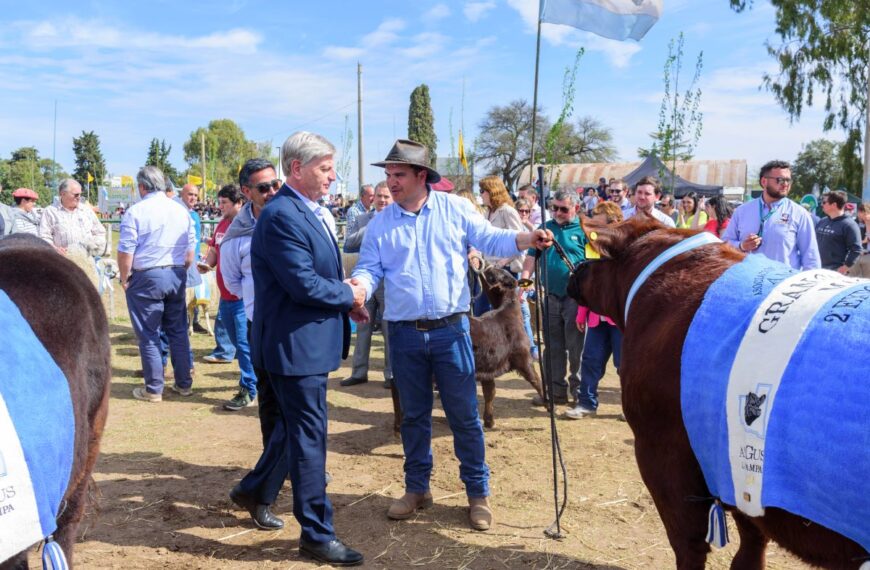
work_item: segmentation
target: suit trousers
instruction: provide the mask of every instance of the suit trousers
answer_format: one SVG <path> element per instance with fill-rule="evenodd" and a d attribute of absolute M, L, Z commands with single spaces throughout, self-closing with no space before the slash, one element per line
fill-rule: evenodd
<path fill-rule="evenodd" d="M 332 517 L 333 508 L 326 494 L 325 468 L 327 435 L 327 415 L 326 394 L 327 374 L 307 376 L 286 376 L 268 373 L 277 403 L 280 417 L 256 466 L 240 481 L 240 490 L 263 504 L 274 504 L 289 471 L 292 487 L 293 513 L 300 525 L 302 537 L 308 542 L 325 543 L 335 539 Z"/>
<path fill-rule="evenodd" d="M 280 419 L 280 412 L 278 404 L 270 378 L 267 372 L 263 369 L 254 366 L 253 369 L 256 377 L 258 404 L 258 412 L 264 451 L 267 445 L 276 424 Z M 248 346 L 250 347 L 251 328 L 252 324 L 251 321 L 247 321 L 247 328 Z"/>

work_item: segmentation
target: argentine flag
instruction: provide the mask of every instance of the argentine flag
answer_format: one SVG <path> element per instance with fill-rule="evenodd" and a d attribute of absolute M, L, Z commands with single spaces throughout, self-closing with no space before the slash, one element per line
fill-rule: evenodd
<path fill-rule="evenodd" d="M 662 0 L 541 0 L 540 13 L 541 22 L 566 25 L 594 33 L 604 37 L 621 41 L 629 38 L 640 40 L 659 18 L 662 12 Z"/>

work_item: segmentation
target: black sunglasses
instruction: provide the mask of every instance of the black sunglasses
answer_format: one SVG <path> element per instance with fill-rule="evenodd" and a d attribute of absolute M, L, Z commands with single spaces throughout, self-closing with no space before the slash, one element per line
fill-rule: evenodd
<path fill-rule="evenodd" d="M 521 213 L 530 213 L 530 210 L 528 209 L 518 209 L 518 212 Z"/>
<path fill-rule="evenodd" d="M 269 182 L 263 182 L 251 187 L 259 191 L 260 193 L 264 194 L 268 193 L 271 189 L 277 190 L 281 187 L 283 183 L 278 179 L 274 179 Z"/>
<path fill-rule="evenodd" d="M 550 210 L 555 213 L 556 212 L 560 212 L 564 214 L 567 214 L 573 212 L 573 207 L 557 206 L 554 205 L 550 207 Z"/>

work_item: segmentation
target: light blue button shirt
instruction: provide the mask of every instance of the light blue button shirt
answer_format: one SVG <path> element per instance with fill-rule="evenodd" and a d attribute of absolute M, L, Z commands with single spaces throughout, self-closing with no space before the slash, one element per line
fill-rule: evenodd
<path fill-rule="evenodd" d="M 195 250 L 196 238 L 193 223 L 186 208 L 166 197 L 165 193 L 156 191 L 146 195 L 143 199 L 130 207 L 121 219 L 118 252 L 133 254 L 133 269 L 138 270 L 167 265 L 184 265 L 187 252 Z"/>
<path fill-rule="evenodd" d="M 473 247 L 486 254 L 503 258 L 519 254 L 516 243 L 517 231 L 495 228 L 475 210 L 468 200 L 432 190 L 419 214 L 407 212 L 394 202 L 370 221 L 361 247 L 359 260 L 352 275 L 366 287 L 368 299 L 383 278 L 385 285 L 385 321 L 396 321 L 441 318 L 469 310 L 470 295 L 466 276 L 468 249 Z"/>
<path fill-rule="evenodd" d="M 730 222 L 721 238 L 735 247 L 749 235 L 761 233 L 762 241 L 760 247 L 753 252 L 760 253 L 773 260 L 783 262 L 798 270 L 816 269 L 822 267 L 812 218 L 809 213 L 796 203 L 787 198 L 783 198 L 767 206 L 760 197 L 743 204 L 734 211 Z M 764 221 L 762 233 L 762 217 L 767 216 L 772 207 L 775 211 Z"/>

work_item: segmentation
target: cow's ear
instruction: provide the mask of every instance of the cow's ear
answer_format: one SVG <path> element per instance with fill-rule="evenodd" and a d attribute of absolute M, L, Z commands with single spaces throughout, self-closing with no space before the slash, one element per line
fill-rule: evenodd
<path fill-rule="evenodd" d="M 586 218 L 581 221 L 582 228 L 587 238 L 586 253 L 586 259 L 609 259 L 614 257 L 622 248 L 625 242 L 625 238 L 619 230 L 611 225 L 600 225 Z"/>

